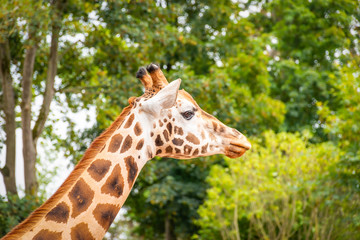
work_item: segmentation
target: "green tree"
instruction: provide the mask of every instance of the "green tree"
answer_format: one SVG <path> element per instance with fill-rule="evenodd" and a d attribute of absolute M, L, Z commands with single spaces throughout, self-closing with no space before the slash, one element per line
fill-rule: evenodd
<path fill-rule="evenodd" d="M 333 170 L 333 178 L 339 187 L 343 186 L 347 187 L 348 191 L 346 194 L 355 198 L 359 195 L 360 189 L 360 157 L 359 133 L 360 129 L 359 121 L 360 119 L 359 103 L 360 104 L 360 84 L 359 77 L 360 71 L 355 58 L 352 64 L 342 67 L 341 72 L 341 78 L 332 78 L 331 80 L 334 86 L 332 93 L 334 97 L 339 103 L 336 107 L 332 106 L 327 102 L 318 102 L 318 112 L 324 125 L 324 130 L 328 137 L 334 141 L 342 149 L 343 153 L 340 164 Z M 357 211 L 352 217 L 353 221 L 356 222 L 360 213 Z"/>
<path fill-rule="evenodd" d="M 207 180 L 211 187 L 207 190 L 207 199 L 198 211 L 201 217 L 197 222 L 201 226 L 200 235 L 196 238 L 207 239 L 214 234 L 224 239 L 240 239 L 244 238 L 255 239 L 322 239 L 357 238 L 358 234 L 356 222 L 348 221 L 359 206 L 358 200 L 359 196 L 355 198 L 339 197 L 347 191 L 346 189 L 333 189 L 336 185 L 330 177 L 333 168 L 340 160 L 340 149 L 330 142 L 317 144 L 309 144 L 309 131 L 301 134 L 282 133 L 276 134 L 270 131 L 263 133 L 262 138 L 253 140 L 253 150 L 240 161 L 226 160 L 227 166 L 223 167 L 214 164 Z"/>
<path fill-rule="evenodd" d="M 272 88 L 271 96 L 285 103 L 287 111 L 283 130 L 296 131 L 305 128 L 313 129 L 317 134 L 316 138 L 324 138 L 319 120 L 316 103 L 320 101 L 336 106 L 338 104 L 331 91 L 333 87 L 331 78 L 335 77 L 340 78 L 340 70 L 339 66 L 348 64 L 351 60 L 359 56 L 358 47 L 359 32 L 358 27 L 360 12 L 358 1 L 343 1 L 331 0 L 309 1 L 294 0 L 284 1 L 277 0 L 264 3 L 259 13 L 253 14 L 249 17 L 258 30 L 269 36 L 268 49 L 269 53 L 272 58 L 268 66 Z M 260 1 L 249 1 L 257 5 Z"/>
<path fill-rule="evenodd" d="M 161 238 L 170 239 L 189 239 L 199 229 L 193 223 L 194 219 L 199 218 L 195 210 L 202 204 L 205 194 L 206 184 L 204 180 L 207 175 L 207 165 L 204 160 L 182 161 L 175 159 L 153 159 L 147 165 L 142 172 L 126 204 L 128 210 L 127 215 L 137 223 L 133 233 L 136 236 L 140 236 L 149 239 L 157 239 Z"/>
<path fill-rule="evenodd" d="M 4 236 L 8 232 L 16 225 L 20 222 L 27 218 L 30 213 L 40 206 L 44 199 L 40 198 L 42 197 L 28 195 L 20 199 L 17 195 L 8 194 L 6 198 L 3 196 L 0 197 L 0 236 Z"/>
<path fill-rule="evenodd" d="M 66 47 L 59 50 L 59 45 L 69 45 L 69 40 L 60 38 L 67 33 L 81 31 L 78 27 L 79 21 L 86 16 L 91 9 L 90 3 L 83 5 L 75 1 L 26 1 L 1 1 L 1 8 L 0 49 L 2 92 L 2 99 L 1 103 L 2 116 L 5 121 L 3 129 L 6 133 L 6 163 L 2 171 L 7 191 L 13 193 L 17 193 L 15 178 L 15 129 L 21 127 L 22 131 L 25 183 L 25 191 L 34 195 L 37 191 L 36 170 L 35 166 L 37 153 L 36 149 L 38 140 L 42 136 L 50 110 L 50 106 L 55 94 L 55 78 L 57 74 L 59 60 L 67 51 Z M 38 111 L 34 111 L 33 107 L 35 98 L 42 97 L 42 103 Z M 16 118 L 17 114 L 21 116 L 21 122 Z M 51 41 L 46 41 L 48 36 Z M 19 105 L 21 110 L 16 110 Z"/>

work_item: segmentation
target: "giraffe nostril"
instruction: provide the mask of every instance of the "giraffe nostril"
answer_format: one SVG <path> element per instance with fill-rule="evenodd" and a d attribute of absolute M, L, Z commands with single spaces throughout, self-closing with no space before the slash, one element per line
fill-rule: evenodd
<path fill-rule="evenodd" d="M 243 138 L 244 136 L 242 133 L 237 130 L 233 128 L 232 129 L 231 135 L 236 138 Z"/>
<path fill-rule="evenodd" d="M 239 131 L 233 128 L 232 130 L 235 135 L 242 135 Z"/>

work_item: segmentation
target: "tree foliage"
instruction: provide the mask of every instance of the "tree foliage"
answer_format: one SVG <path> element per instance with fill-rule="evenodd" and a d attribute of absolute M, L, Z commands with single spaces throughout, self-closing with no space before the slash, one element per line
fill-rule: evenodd
<path fill-rule="evenodd" d="M 254 150 L 238 162 L 227 158 L 225 167 L 215 165 L 211 169 L 208 181 L 211 187 L 208 189 L 206 201 L 199 209 L 200 218 L 197 222 L 202 228 L 199 239 L 209 239 L 214 232 L 224 239 L 258 238 L 263 239 L 326 239 L 357 238 L 358 221 L 353 216 L 354 211 L 359 207 L 358 197 L 349 193 L 349 188 L 340 187 L 332 177 L 332 172 L 341 157 L 340 149 L 330 142 L 315 144 L 309 144 L 309 132 L 295 133 L 282 133 L 276 134 L 272 131 L 263 133 L 261 138 L 252 140 Z"/>

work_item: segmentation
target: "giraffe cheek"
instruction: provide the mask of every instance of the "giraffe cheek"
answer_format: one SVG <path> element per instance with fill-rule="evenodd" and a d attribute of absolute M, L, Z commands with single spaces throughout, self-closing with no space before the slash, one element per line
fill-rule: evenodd
<path fill-rule="evenodd" d="M 200 140 L 193 134 L 192 133 L 188 133 L 187 137 L 186 135 L 186 140 L 187 140 L 192 143 L 196 145 L 199 145 L 200 144 Z"/>

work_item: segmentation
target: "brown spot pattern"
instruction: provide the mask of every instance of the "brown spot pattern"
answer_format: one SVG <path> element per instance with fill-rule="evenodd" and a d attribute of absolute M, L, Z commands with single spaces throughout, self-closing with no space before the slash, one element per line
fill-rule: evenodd
<path fill-rule="evenodd" d="M 181 153 L 181 150 L 177 148 L 175 148 L 175 152 L 177 153 Z"/>
<path fill-rule="evenodd" d="M 123 138 L 121 134 L 117 134 L 112 137 L 108 150 L 108 151 L 114 153 L 119 149 Z"/>
<path fill-rule="evenodd" d="M 192 143 L 197 145 L 200 144 L 200 140 L 193 134 L 192 133 L 188 133 L 187 137 L 186 135 L 186 140 L 187 140 Z"/>
<path fill-rule="evenodd" d="M 203 154 L 207 152 L 208 144 L 207 144 L 201 147 L 201 153 Z"/>
<path fill-rule="evenodd" d="M 166 126 L 168 131 L 171 136 L 172 133 L 172 124 L 169 122 Z"/>
<path fill-rule="evenodd" d="M 130 148 L 132 144 L 132 138 L 129 134 L 124 140 L 124 142 L 121 148 L 120 154 L 121 153 L 123 153 L 130 149 Z"/>
<path fill-rule="evenodd" d="M 99 224 L 101 226 L 105 229 L 103 230 L 108 230 L 108 229 L 116 216 L 120 209 L 120 207 L 116 205 L 110 204 L 98 204 L 95 209 L 94 208 L 93 214 L 96 220 Z"/>
<path fill-rule="evenodd" d="M 157 135 L 156 139 L 155 140 L 155 145 L 158 146 L 162 146 L 164 143 L 162 140 L 160 135 Z"/>
<path fill-rule="evenodd" d="M 121 174 L 121 168 L 119 164 L 117 164 L 114 168 L 111 174 L 102 187 L 101 190 L 102 193 L 108 194 L 115 197 L 119 197 L 121 196 L 123 192 L 124 182 L 123 178 Z"/>
<path fill-rule="evenodd" d="M 134 119 L 134 113 L 132 113 L 129 117 L 125 125 L 124 124 L 124 128 L 129 128 L 131 126 Z"/>
<path fill-rule="evenodd" d="M 195 151 L 193 153 L 194 156 L 199 154 L 199 150 L 197 149 L 195 149 Z"/>
<path fill-rule="evenodd" d="M 175 126 L 174 128 L 174 132 L 179 135 L 183 135 L 183 129 L 180 127 Z"/>
<path fill-rule="evenodd" d="M 153 153 L 152 155 L 151 147 L 149 146 L 147 146 L 147 154 L 150 159 L 153 158 Z"/>
<path fill-rule="evenodd" d="M 69 207 L 65 202 L 61 202 L 49 212 L 46 215 L 46 220 L 50 221 L 54 221 L 58 223 L 65 223 L 68 221 L 70 208 Z"/>
<path fill-rule="evenodd" d="M 83 179 L 84 178 L 80 178 L 69 193 L 68 196 L 72 204 L 72 212 L 71 217 L 74 218 L 83 212 L 87 210 L 91 203 L 94 197 L 94 192 Z"/>
<path fill-rule="evenodd" d="M 162 151 L 163 150 L 159 149 L 156 151 L 156 155 L 158 155 L 162 153 Z"/>
<path fill-rule="evenodd" d="M 212 122 L 213 128 L 216 133 L 217 130 L 217 126 L 218 128 L 217 122 L 216 124 L 213 120 Z"/>
<path fill-rule="evenodd" d="M 159 121 L 159 126 L 162 127 L 163 125 L 162 121 L 160 119 Z"/>
<path fill-rule="evenodd" d="M 191 153 L 192 147 L 188 145 L 185 145 L 184 148 L 184 154 L 190 155 L 189 154 Z"/>
<path fill-rule="evenodd" d="M 165 153 L 172 153 L 172 149 L 173 150 L 171 146 L 167 146 L 169 147 L 166 147 L 165 151 L 167 152 Z"/>
<path fill-rule="evenodd" d="M 225 131 L 225 127 L 221 125 L 220 124 L 219 131 L 222 133 L 226 132 Z"/>
<path fill-rule="evenodd" d="M 142 128 L 139 122 L 137 122 L 134 127 L 134 132 L 136 136 L 139 136 L 142 132 Z"/>
<path fill-rule="evenodd" d="M 76 227 L 71 228 L 71 239 L 74 240 L 95 240 L 95 239 L 90 232 L 89 228 L 87 223 L 82 222 L 75 226 Z"/>
<path fill-rule="evenodd" d="M 167 130 L 164 130 L 163 133 L 166 143 L 167 142 L 169 141 L 169 135 Z"/>
<path fill-rule="evenodd" d="M 132 156 L 129 156 L 125 158 L 125 160 L 126 168 L 128 172 L 128 176 L 127 181 L 128 179 L 129 187 L 131 187 L 132 186 L 137 175 L 138 169 L 138 168 L 137 164 Z"/>
<path fill-rule="evenodd" d="M 94 161 L 87 170 L 91 177 L 98 182 L 103 179 L 103 178 L 109 170 L 109 169 L 111 165 L 111 161 L 103 159 L 98 159 Z"/>
<path fill-rule="evenodd" d="M 144 138 L 143 138 L 137 143 L 136 147 L 136 150 L 141 150 L 144 144 Z"/>
<path fill-rule="evenodd" d="M 174 145 L 181 146 L 182 145 L 184 141 L 182 139 L 178 138 L 174 138 L 172 141 Z"/>
<path fill-rule="evenodd" d="M 48 239 L 55 240 L 60 240 L 62 239 L 61 234 L 62 236 L 62 232 L 58 232 L 52 231 L 45 229 L 44 229 L 40 231 L 33 237 L 33 240 L 50 240 Z"/>

